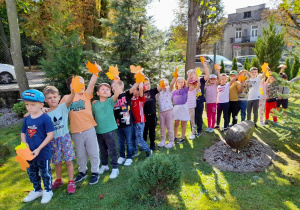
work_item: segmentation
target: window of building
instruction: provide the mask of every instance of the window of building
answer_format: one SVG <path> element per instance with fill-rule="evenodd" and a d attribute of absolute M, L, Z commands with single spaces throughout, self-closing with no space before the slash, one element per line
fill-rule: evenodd
<path fill-rule="evenodd" d="M 257 37 L 258 35 L 258 26 L 251 26 L 251 36 L 253 37 Z"/>
<path fill-rule="evenodd" d="M 241 38 L 242 36 L 242 29 L 240 28 L 236 28 L 235 38 Z"/>
<path fill-rule="evenodd" d="M 244 12 L 244 18 L 250 18 L 251 16 L 251 11 L 247 11 L 249 12 Z"/>

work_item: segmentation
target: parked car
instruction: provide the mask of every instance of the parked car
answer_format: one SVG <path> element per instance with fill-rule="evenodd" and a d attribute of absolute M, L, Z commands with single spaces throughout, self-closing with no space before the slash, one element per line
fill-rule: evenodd
<path fill-rule="evenodd" d="M 9 84 L 13 82 L 15 79 L 16 81 L 16 76 L 14 66 L 7 64 L 1 64 L 0 62 L 0 83 Z"/>
<path fill-rule="evenodd" d="M 195 58 L 195 65 L 196 67 L 200 67 L 201 69 L 205 69 L 204 68 L 200 60 L 200 57 L 205 57 L 206 61 L 211 72 L 214 70 L 214 65 L 213 61 L 214 59 L 214 55 L 196 55 Z M 229 73 L 231 70 L 232 65 L 232 61 L 231 61 L 225 57 L 224 56 L 216 55 L 216 64 L 221 64 L 222 59 L 225 66 L 225 73 Z M 242 70 L 243 67 L 241 63 L 237 62 L 238 70 Z"/>
<path fill-rule="evenodd" d="M 242 64 L 243 66 L 246 58 L 247 56 L 249 60 L 249 62 L 250 64 L 252 60 L 255 56 L 256 58 L 256 55 L 246 55 L 244 56 L 238 56 L 236 57 L 238 62 Z"/>

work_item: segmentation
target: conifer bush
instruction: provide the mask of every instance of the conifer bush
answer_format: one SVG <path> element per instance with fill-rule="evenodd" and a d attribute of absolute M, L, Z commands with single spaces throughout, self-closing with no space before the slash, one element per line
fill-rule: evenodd
<path fill-rule="evenodd" d="M 220 67 L 221 65 L 220 73 L 222 73 L 220 74 L 225 73 L 225 65 L 222 59 L 221 62 Z"/>
<path fill-rule="evenodd" d="M 173 155 L 161 154 L 157 154 L 148 159 L 141 163 L 136 167 L 130 182 L 131 191 L 136 198 L 143 199 L 154 199 L 155 204 L 165 201 L 167 194 L 173 191 L 180 190 L 181 182 L 181 166 L 178 157 Z"/>
<path fill-rule="evenodd" d="M 237 62 L 237 58 L 235 56 L 232 61 L 232 66 L 231 70 L 238 70 Z"/>
<path fill-rule="evenodd" d="M 24 101 L 20 101 L 22 102 L 16 103 L 14 104 L 12 110 L 14 112 L 20 117 L 24 116 L 25 113 L 26 115 L 27 111 L 26 106 Z"/>

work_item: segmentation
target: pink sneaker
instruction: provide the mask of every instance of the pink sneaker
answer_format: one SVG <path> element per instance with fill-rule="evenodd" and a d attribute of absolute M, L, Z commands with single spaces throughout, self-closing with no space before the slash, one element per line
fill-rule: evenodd
<path fill-rule="evenodd" d="M 68 184 L 67 188 L 67 192 L 68 194 L 72 194 L 75 193 L 76 187 L 75 182 L 73 181 L 69 181 Z"/>
<path fill-rule="evenodd" d="M 165 147 L 169 149 L 169 148 L 173 148 L 175 146 L 174 143 L 175 142 L 169 142 Z"/>
<path fill-rule="evenodd" d="M 161 141 L 158 145 L 158 147 L 164 147 L 165 145 L 165 141 Z"/>
<path fill-rule="evenodd" d="M 53 190 L 57 188 L 62 186 L 63 185 L 63 181 L 61 179 L 60 181 L 56 179 L 53 183 L 52 186 L 51 190 Z"/>

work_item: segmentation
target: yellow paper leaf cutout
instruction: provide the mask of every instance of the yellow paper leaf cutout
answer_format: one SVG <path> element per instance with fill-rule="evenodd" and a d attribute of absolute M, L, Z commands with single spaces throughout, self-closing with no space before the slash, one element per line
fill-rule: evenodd
<path fill-rule="evenodd" d="M 21 144 L 15 147 L 15 150 L 22 149 L 23 149 L 27 148 L 26 144 L 21 141 Z"/>
<path fill-rule="evenodd" d="M 201 76 L 203 72 L 202 72 L 200 68 L 201 67 L 197 68 L 196 73 L 197 77 L 200 77 Z"/>
<path fill-rule="evenodd" d="M 142 70 L 144 69 L 140 66 L 138 66 L 130 65 L 131 73 L 136 73 L 144 71 Z"/>
<path fill-rule="evenodd" d="M 84 84 L 80 82 L 80 78 L 77 76 L 75 77 L 73 76 L 72 82 L 70 86 L 74 91 L 76 93 L 80 93 L 83 89 L 85 85 L 86 84 Z"/>
<path fill-rule="evenodd" d="M 107 77 L 111 80 L 115 80 L 113 79 L 119 80 L 115 78 L 115 76 L 119 76 L 120 71 L 119 73 L 118 69 L 117 64 L 114 68 L 114 66 L 109 66 L 109 71 L 106 73 Z"/>
<path fill-rule="evenodd" d="M 219 64 L 215 64 L 214 66 L 215 70 L 220 70 L 222 68 Z"/>
<path fill-rule="evenodd" d="M 159 85 L 161 88 L 165 88 L 165 85 L 164 80 L 161 80 L 159 84 Z"/>
<path fill-rule="evenodd" d="M 94 74 L 98 77 L 99 77 L 98 74 L 99 71 L 96 64 L 92 64 L 92 63 L 88 61 L 88 63 L 86 65 L 88 69 L 89 72 Z"/>
<path fill-rule="evenodd" d="M 143 73 L 139 72 L 134 75 L 134 76 L 136 79 L 136 83 L 140 83 L 145 81 L 145 75 Z"/>

